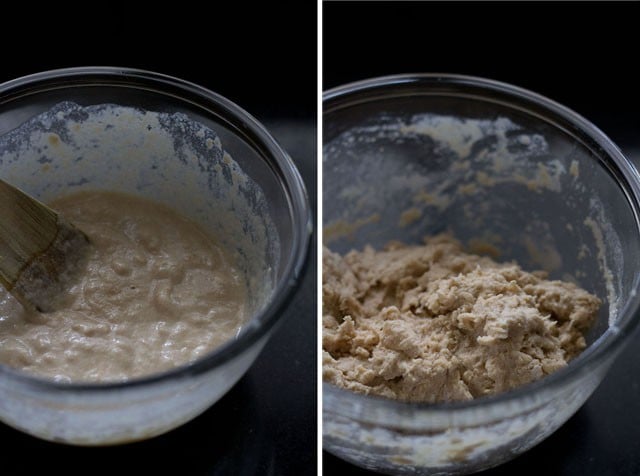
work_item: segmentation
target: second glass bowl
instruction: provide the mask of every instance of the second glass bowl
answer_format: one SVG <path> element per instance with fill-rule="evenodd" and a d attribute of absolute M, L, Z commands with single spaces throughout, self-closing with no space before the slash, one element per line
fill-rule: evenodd
<path fill-rule="evenodd" d="M 499 261 L 517 260 L 526 270 L 548 270 L 552 279 L 571 279 L 600 297 L 604 303 L 599 318 L 587 336 L 588 348 L 564 369 L 543 379 L 507 393 L 468 402 L 431 405 L 399 402 L 345 391 L 328 384 L 323 385 L 323 448 L 354 464 L 387 474 L 456 475 L 478 471 L 511 459 L 544 439 L 575 413 L 597 387 L 639 321 L 640 217 L 638 173 L 612 142 L 592 124 L 561 105 L 523 89 L 490 80 L 462 76 L 425 74 L 384 77 L 347 85 L 325 92 L 323 103 L 323 243 L 334 251 L 344 253 L 368 244 L 378 248 L 393 240 L 420 244 L 424 236 L 448 231 L 468 245 L 478 240 L 500 251 Z"/>

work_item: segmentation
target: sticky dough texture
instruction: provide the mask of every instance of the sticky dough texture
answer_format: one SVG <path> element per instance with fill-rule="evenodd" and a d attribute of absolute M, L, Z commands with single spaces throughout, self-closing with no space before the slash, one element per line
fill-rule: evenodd
<path fill-rule="evenodd" d="M 170 369 L 197 359 L 236 336 L 245 321 L 246 285 L 232 255 L 198 225 L 165 206 L 137 196 L 105 191 L 85 191 L 54 200 L 51 205 L 86 233 L 92 244 L 86 267 L 65 296 L 61 297 L 61 307 L 54 312 L 43 314 L 24 309 L 7 292 L 0 292 L 0 362 L 32 373 L 59 381 L 121 381 Z"/>
<path fill-rule="evenodd" d="M 343 257 L 325 248 L 323 254 L 323 380 L 352 391 L 408 401 L 435 402 L 467 400 L 505 391 L 541 378 L 562 368 L 586 347 L 584 333 L 594 321 L 601 303 L 597 297 L 569 282 L 547 280 L 544 272 L 525 272 L 516 263 L 497 263 L 490 258 L 464 253 L 460 243 L 449 236 L 441 235 L 427 240 L 425 246 L 407 246 L 394 242 L 379 252 L 368 246 L 362 252 L 352 251 Z"/>

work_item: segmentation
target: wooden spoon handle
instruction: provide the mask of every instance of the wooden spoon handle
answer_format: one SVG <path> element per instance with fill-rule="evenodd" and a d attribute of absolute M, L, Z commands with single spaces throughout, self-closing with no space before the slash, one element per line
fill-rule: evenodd
<path fill-rule="evenodd" d="M 89 240 L 84 234 L 45 205 L 4 181 L 0 180 L 0 283 L 26 305 L 30 304 L 42 311 L 50 310 L 57 294 L 63 292 L 62 287 L 71 269 L 70 265 L 74 266 Z"/>
<path fill-rule="evenodd" d="M 0 280 L 7 289 L 11 290 L 21 273 L 34 257 L 39 255 L 48 249 L 58 233 L 57 215 L 53 210 L 0 179 Z"/>

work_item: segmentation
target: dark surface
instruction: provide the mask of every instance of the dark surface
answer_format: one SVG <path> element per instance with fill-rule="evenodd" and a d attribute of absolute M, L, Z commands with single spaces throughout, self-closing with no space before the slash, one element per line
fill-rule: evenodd
<path fill-rule="evenodd" d="M 2 21 L 17 25 L 18 34 L 8 27 L 1 30 L 2 62 L 0 82 L 44 70 L 77 66 L 124 66 L 150 70 L 178 77 L 204 86 L 228 98 L 255 115 L 315 119 L 317 74 L 316 70 L 317 18 L 315 2 L 296 2 L 284 5 L 277 2 L 213 2 L 203 9 L 186 0 L 170 3 L 164 8 L 156 2 L 147 8 L 134 8 L 126 2 L 117 1 L 87 6 L 84 12 L 77 8 L 69 9 L 57 2 L 36 6 L 22 2 L 12 2 L 3 6 Z M 298 45 L 302 45 L 304 54 L 299 54 Z"/>
<path fill-rule="evenodd" d="M 172 75 L 200 84 L 229 98 L 261 120 L 293 157 L 307 186 L 315 216 L 316 190 L 315 118 L 316 103 L 316 5 L 252 7 L 238 3 L 232 9 L 213 6 L 204 13 L 184 3 L 180 9 L 164 10 L 156 4 L 153 11 L 143 15 L 119 2 L 92 6 L 83 20 L 59 7 L 18 12 L 5 10 L 3 18 L 20 24 L 24 37 L 17 37 L 3 29 L 0 38 L 3 42 L 3 66 L 0 70 L 0 82 L 23 75 L 61 67 L 96 65 L 135 67 Z M 108 448 L 81 448 L 43 442 L 0 424 L 1 475 L 63 474 L 100 474 L 263 475 L 292 476 L 315 474 L 317 462 L 316 387 L 316 263 L 314 242 L 309 263 L 301 286 L 284 319 L 254 365 L 232 390 L 208 411 L 183 427 L 149 441 Z M 301 58 L 290 49 L 292 37 L 311 53 Z"/>
<path fill-rule="evenodd" d="M 636 164 L 640 164 L 640 122 L 637 117 L 640 106 L 640 86 L 634 73 L 631 48 L 636 44 L 637 16 L 629 5 L 619 4 L 615 6 L 589 3 L 571 3 L 563 7 L 543 3 L 525 4 L 521 2 L 492 4 L 453 2 L 449 4 L 423 3 L 407 3 L 403 4 L 330 2 L 323 5 L 323 76 L 324 90 L 347 82 L 381 75 L 416 72 L 445 72 L 481 76 L 511 83 L 538 92 L 567 106 L 589 119 L 613 139 Z M 637 476 L 640 472 L 640 351 L 637 344 L 640 333 L 635 332 L 630 344 L 616 362 L 606 379 L 581 410 L 553 435 L 536 447 L 511 462 L 480 474 L 484 476 L 541 474 L 560 475 Z M 324 475 L 345 474 L 354 476 L 374 474 L 355 467 L 326 453 L 322 456 Z"/>
<path fill-rule="evenodd" d="M 438 72 L 474 75 L 506 82 L 537 92 L 569 107 L 590 120 L 619 143 L 637 140 L 639 123 L 637 113 L 640 103 L 640 86 L 637 81 L 634 49 L 637 44 L 637 5 L 619 3 L 615 6 L 594 2 L 569 3 L 563 8 L 556 3 L 500 2 L 496 4 L 481 2 L 398 2 L 325 2 L 323 10 L 323 88 L 328 89 L 347 82 L 388 74 L 423 72 Z"/>

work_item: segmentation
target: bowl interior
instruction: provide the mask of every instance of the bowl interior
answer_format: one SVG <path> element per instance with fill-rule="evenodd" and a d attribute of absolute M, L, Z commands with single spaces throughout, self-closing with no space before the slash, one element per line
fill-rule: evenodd
<path fill-rule="evenodd" d="M 323 243 L 341 254 L 368 244 L 380 248 L 393 239 L 418 244 L 428 235 L 450 232 L 472 250 L 493 255 L 500 261 L 517 260 L 525 270 L 547 270 L 551 278 L 575 281 L 604 300 L 600 316 L 587 338 L 591 344 L 615 322 L 633 290 L 640 257 L 638 222 L 626 180 L 605 150 L 578 123 L 541 105 L 536 98 L 509 95 L 477 85 L 447 85 L 434 82 L 427 87 L 401 83 L 339 95 L 325 102 L 323 156 Z"/>
<path fill-rule="evenodd" d="M 138 194 L 166 204 L 202 225 L 235 255 L 249 287 L 249 314 L 254 315 L 264 308 L 271 299 L 277 284 L 295 257 L 291 256 L 292 243 L 297 232 L 292 213 L 290 191 L 278 167 L 258 139 L 251 135 L 249 127 L 242 131 L 242 120 L 233 118 L 220 104 L 184 88 L 141 79 L 128 80 L 85 76 L 81 78 L 53 79 L 34 86 L 20 88 L 0 100 L 0 172 L 3 178 L 44 201 L 59 195 L 87 189 L 103 189 Z"/>

